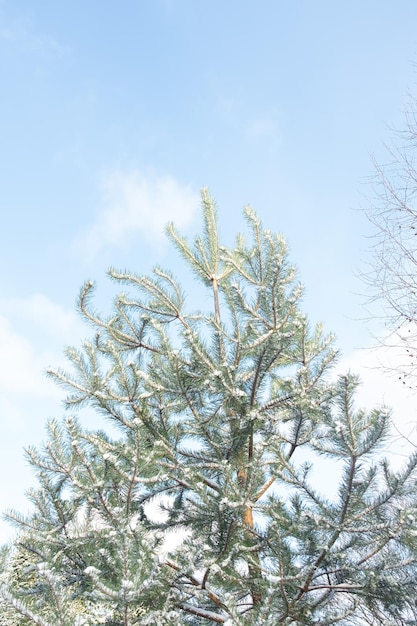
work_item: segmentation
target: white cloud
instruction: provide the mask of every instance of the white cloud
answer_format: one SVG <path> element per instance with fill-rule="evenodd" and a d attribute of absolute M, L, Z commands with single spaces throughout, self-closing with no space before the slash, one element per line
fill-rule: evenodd
<path fill-rule="evenodd" d="M 8 478 L 0 483 L 0 513 L 9 508 L 25 511 L 28 507 L 25 490 L 36 483 L 23 456 L 23 446 L 38 444 L 43 435 L 46 419 L 52 415 L 59 416 L 62 411 L 61 406 L 62 391 L 44 374 L 45 366 L 62 361 L 62 339 L 76 331 L 78 321 L 75 314 L 67 312 L 42 294 L 35 294 L 26 298 L 0 299 L 0 439 L 3 443 L 2 452 L 0 459 L 0 474 Z M 13 528 L 0 518 L 0 544 L 8 540 L 13 534 Z"/>
<path fill-rule="evenodd" d="M 42 294 L 38 293 L 25 298 L 4 299 L 0 301 L 0 391 L 4 393 L 56 397 L 58 391 L 55 385 L 45 377 L 44 372 L 45 368 L 52 363 L 62 362 L 62 353 L 65 343 L 72 343 L 79 338 L 81 330 L 81 323 L 73 312 L 68 312 Z"/>
<path fill-rule="evenodd" d="M 190 223 L 199 205 L 199 195 L 188 185 L 182 185 L 170 176 L 146 176 L 137 170 L 126 172 L 118 170 L 108 172 L 102 179 L 102 205 L 99 210 L 96 220 L 88 231 L 77 240 L 76 247 L 92 258 L 105 246 L 125 246 L 140 232 L 150 243 L 160 244 L 166 224 L 173 220 L 178 227 L 183 228 Z"/>
<path fill-rule="evenodd" d="M 66 343 L 76 344 L 85 334 L 85 327 L 76 314 L 61 307 L 39 292 L 24 298 L 0 299 L 0 440 L 3 444 L 0 459 L 0 475 L 7 478 L 0 482 L 0 544 L 11 539 L 14 529 L 1 518 L 1 512 L 11 508 L 25 512 L 30 506 L 24 494 L 28 487 L 36 485 L 35 478 L 23 456 L 23 447 L 30 445 L 38 446 L 45 437 L 46 420 L 51 417 L 60 418 L 63 412 L 62 403 L 65 394 L 53 381 L 44 375 L 46 366 L 66 365 L 62 347 Z M 88 416 L 89 427 L 97 427 L 94 416 Z"/>
<path fill-rule="evenodd" d="M 58 335 L 64 343 L 71 335 L 76 333 L 79 325 L 79 319 L 75 312 L 66 310 L 52 301 L 41 293 L 36 293 L 24 298 L 18 298 L 0 299 L 0 312 L 6 315 L 14 320 L 18 319 L 37 327 L 45 333 L 53 335 Z"/>
<path fill-rule="evenodd" d="M 28 339 L 14 330 L 9 320 L 5 316 L 0 316 L 0 391 L 21 394 L 25 394 L 30 393 L 36 395 L 49 395 L 49 384 L 45 385 L 40 357 L 36 355 L 32 345 Z"/>

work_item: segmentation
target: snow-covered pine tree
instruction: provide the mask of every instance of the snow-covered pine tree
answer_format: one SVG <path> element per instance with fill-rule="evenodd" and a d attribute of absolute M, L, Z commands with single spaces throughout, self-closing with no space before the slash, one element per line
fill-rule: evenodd
<path fill-rule="evenodd" d="M 79 309 L 96 331 L 92 340 L 66 352 L 72 368 L 49 373 L 69 392 L 66 402 L 72 414 L 84 404 L 118 425 L 118 435 L 86 429 L 76 417 L 50 422 L 44 449 L 26 452 L 38 479 L 38 488 L 30 493 L 34 511 L 28 517 L 9 512 L 18 529 L 16 541 L 2 556 L 0 624 L 55 626 L 106 626 L 219 624 L 242 625 L 416 624 L 416 455 L 396 473 L 380 455 L 389 434 L 389 414 L 384 408 L 367 413 L 354 409 L 355 376 L 347 375 L 334 383 L 328 375 L 335 358 L 332 337 L 324 336 L 320 327 L 311 330 L 300 308 L 301 292 L 282 237 L 267 231 L 249 207 L 244 214 L 250 230 L 249 244 L 240 234 L 233 249 L 219 243 L 215 205 L 206 190 L 202 193 L 204 232 L 191 246 L 170 224 L 167 234 L 200 284 L 212 295 L 209 311 L 187 312 L 184 292 L 170 272 L 157 267 L 150 278 L 111 269 L 110 277 L 130 290 L 117 296 L 111 316 L 103 319 L 91 306 L 92 284 L 87 282 L 80 295 Z M 328 468 L 326 477 L 315 471 L 315 464 L 324 459 Z"/>

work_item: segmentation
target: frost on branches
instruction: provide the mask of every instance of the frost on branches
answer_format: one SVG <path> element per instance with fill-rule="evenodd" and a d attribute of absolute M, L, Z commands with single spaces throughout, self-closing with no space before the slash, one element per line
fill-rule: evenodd
<path fill-rule="evenodd" d="M 118 425 L 117 437 L 102 431 L 87 430 L 75 416 L 49 423 L 47 441 L 43 449 L 26 451 L 40 486 L 30 494 L 34 512 L 26 518 L 12 511 L 8 515 L 18 529 L 17 539 L 2 553 L 0 624 L 51 626 L 106 626 L 222 624 L 238 626 L 360 624 L 417 624 L 416 589 L 416 456 L 395 473 L 381 455 L 389 434 L 389 414 L 385 409 L 366 413 L 354 409 L 355 377 L 349 374 L 335 382 L 328 376 L 335 358 L 332 337 L 324 336 L 320 327 L 311 329 L 300 309 L 301 289 L 289 264 L 284 239 L 264 229 L 251 209 L 244 210 L 251 239 L 239 235 L 233 249 L 219 243 L 215 207 L 207 192 L 203 191 L 203 233 L 190 245 L 171 224 L 166 232 L 207 295 L 208 310 L 188 312 L 184 291 L 170 272 L 157 267 L 150 278 L 110 269 L 110 277 L 128 291 L 119 295 L 108 319 L 97 314 L 91 303 L 93 284 L 87 283 L 81 291 L 79 309 L 95 331 L 92 340 L 66 352 L 71 366 L 67 371 L 50 371 L 50 375 L 68 391 L 67 406 L 73 416 L 84 404 Z M 313 470 L 318 458 L 339 485 L 330 494 Z"/>

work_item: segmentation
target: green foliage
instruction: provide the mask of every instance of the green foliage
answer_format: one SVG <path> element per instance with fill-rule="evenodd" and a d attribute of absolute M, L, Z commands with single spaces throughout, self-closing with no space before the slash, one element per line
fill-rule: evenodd
<path fill-rule="evenodd" d="M 311 329 L 300 309 L 301 292 L 282 237 L 265 230 L 251 209 L 244 210 L 251 240 L 239 235 L 233 249 L 220 245 L 215 205 L 203 190 L 203 234 L 191 245 L 170 224 L 168 237 L 212 299 L 211 311 L 188 311 L 184 291 L 170 272 L 157 267 L 150 278 L 112 269 L 109 277 L 129 290 L 116 298 L 111 316 L 103 319 L 91 306 L 93 284 L 83 286 L 79 302 L 81 312 L 94 329 L 94 336 L 79 349 L 67 349 L 70 371 L 50 371 L 50 375 L 67 390 L 67 405 L 71 412 L 89 406 L 117 426 L 118 436 L 86 429 L 76 417 L 48 424 L 48 438 L 42 450 L 29 449 L 27 453 L 40 485 L 29 494 L 34 507 L 28 518 L 9 512 L 20 533 L 5 557 L 1 591 L 5 620 L 14 623 L 68 626 L 116 626 L 224 623 L 229 625 L 376 624 L 412 624 L 417 618 L 412 592 L 416 571 L 415 513 L 416 509 L 416 456 L 400 471 L 394 472 L 379 452 L 389 436 L 389 415 L 385 410 L 357 411 L 353 402 L 358 380 L 350 374 L 333 383 L 329 375 L 336 356 L 332 337 L 324 335 L 321 326 Z M 329 495 L 314 472 L 315 464 L 324 460 L 338 487 Z"/>

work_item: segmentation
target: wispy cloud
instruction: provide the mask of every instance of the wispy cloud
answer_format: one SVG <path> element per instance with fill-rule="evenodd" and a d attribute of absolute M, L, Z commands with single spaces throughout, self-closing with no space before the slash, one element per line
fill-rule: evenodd
<path fill-rule="evenodd" d="M 81 333 L 81 323 L 74 312 L 65 310 L 42 294 L 34 294 L 26 298 L 0 299 L 0 391 L 4 393 L 56 397 L 60 393 L 54 384 L 45 377 L 44 371 L 47 366 L 63 361 L 62 353 L 65 343 L 72 343 L 77 340 Z"/>
<path fill-rule="evenodd" d="M 267 115 L 254 118 L 248 121 L 245 127 L 245 133 L 248 139 L 252 140 L 256 140 L 271 136 L 276 134 L 278 127 L 276 119 L 272 116 Z"/>
<path fill-rule="evenodd" d="M 0 440 L 4 443 L 0 457 L 0 474 L 11 478 L 0 482 L 0 513 L 9 508 L 25 511 L 29 508 L 25 492 L 29 486 L 36 486 L 35 478 L 23 456 L 23 446 L 40 445 L 44 435 L 44 426 L 49 416 L 58 418 L 63 414 L 62 403 L 65 393 L 51 380 L 44 375 L 46 366 L 67 366 L 62 349 L 65 343 L 76 344 L 85 333 L 85 327 L 76 313 L 60 306 L 43 294 L 37 293 L 24 298 L 0 299 Z M 9 540 L 13 534 L 13 528 L 3 520 L 0 514 L 0 544 Z M 88 415 L 89 426 L 100 426 Z"/>
<path fill-rule="evenodd" d="M 41 365 L 29 340 L 14 330 L 10 322 L 6 317 L 0 316 L 0 392 L 7 392 L 25 394 L 29 393 L 37 395 L 44 395 L 45 389 Z"/>
<path fill-rule="evenodd" d="M 102 202 L 94 222 L 86 233 L 82 234 L 75 243 L 75 247 L 87 254 L 89 258 L 93 258 L 106 246 L 118 247 L 128 245 L 139 233 L 150 243 L 160 245 L 166 224 L 170 221 L 174 221 L 178 227 L 183 228 L 190 223 L 199 205 L 199 195 L 188 185 L 183 185 L 170 176 L 145 175 L 136 169 L 128 172 L 118 170 L 107 172 L 102 178 Z"/>
<path fill-rule="evenodd" d="M 25 298 L 16 298 L 0 299 L 0 313 L 4 314 L 15 320 L 17 319 L 27 322 L 31 325 L 36 327 L 49 335 L 59 335 L 62 341 L 66 341 L 65 337 L 70 336 L 76 329 L 79 324 L 78 318 L 75 312 L 67 310 L 57 304 L 41 293 L 34 293 Z"/>
<path fill-rule="evenodd" d="M 255 103 L 251 102 L 251 106 L 248 108 L 247 100 L 235 97 L 234 95 L 229 95 L 221 91 L 217 91 L 213 96 L 213 109 L 222 121 L 227 124 L 229 130 L 232 128 L 249 142 L 255 142 L 266 139 L 279 139 L 281 117 L 279 111 L 276 107 L 269 107 L 266 109 L 262 107 L 257 107 Z"/>
<path fill-rule="evenodd" d="M 55 55 L 66 55 L 71 52 L 71 48 L 59 42 L 55 37 L 40 31 L 31 12 L 20 12 L 13 17 L 9 17 L 0 11 L 0 42 L 7 45 L 12 45 L 21 50 L 32 54 L 41 53 L 46 53 Z"/>

